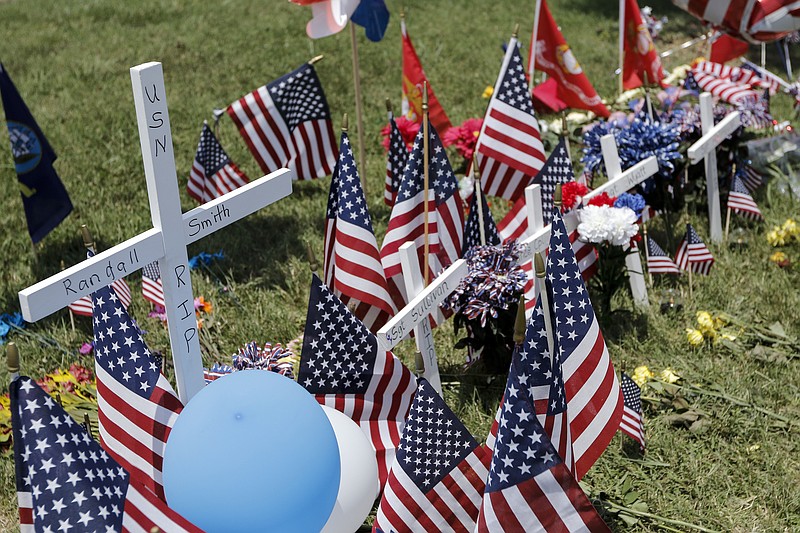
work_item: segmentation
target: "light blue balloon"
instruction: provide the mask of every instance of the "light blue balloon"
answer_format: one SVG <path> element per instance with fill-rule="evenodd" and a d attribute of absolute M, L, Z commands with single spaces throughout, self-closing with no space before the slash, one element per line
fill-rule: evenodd
<path fill-rule="evenodd" d="M 289 378 L 265 370 L 245 370 L 226 375 L 212 382 L 192 398 L 179 416 L 169 436 L 163 463 L 163 481 L 168 505 L 208 533 L 250 531 L 298 533 L 318 532 L 326 523 L 336 502 L 340 477 L 340 460 L 336 436 L 323 410 L 311 394 Z"/>

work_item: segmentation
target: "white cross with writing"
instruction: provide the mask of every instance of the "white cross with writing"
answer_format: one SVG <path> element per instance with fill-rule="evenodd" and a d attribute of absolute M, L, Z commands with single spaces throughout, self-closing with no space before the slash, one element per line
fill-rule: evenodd
<path fill-rule="evenodd" d="M 723 239 L 716 154 L 716 147 L 720 144 L 740 126 L 740 114 L 737 110 L 729 114 L 715 126 L 713 114 L 713 98 L 710 93 L 705 92 L 700 95 L 700 111 L 703 136 L 688 149 L 688 154 L 691 164 L 695 164 L 704 158 L 706 179 L 706 189 L 708 201 L 710 232 L 710 239 L 715 242 L 719 242 Z"/>
<path fill-rule="evenodd" d="M 193 294 L 187 255 L 188 245 L 292 193 L 293 171 L 281 169 L 185 213 L 181 211 L 171 132 L 161 63 L 151 62 L 130 69 L 153 228 L 19 292 L 19 298 L 23 316 L 29 323 L 43 318 L 120 277 L 126 276 L 158 259 L 164 292 L 169 334 L 179 396 L 185 404 L 204 386 L 201 355 L 193 302 Z"/>

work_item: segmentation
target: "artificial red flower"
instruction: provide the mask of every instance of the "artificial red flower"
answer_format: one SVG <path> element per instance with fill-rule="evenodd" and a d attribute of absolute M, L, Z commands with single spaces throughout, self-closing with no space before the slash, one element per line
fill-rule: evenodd
<path fill-rule="evenodd" d="M 588 188 L 583 184 L 575 181 L 571 181 L 566 183 L 562 184 L 561 193 L 562 191 L 562 207 L 565 212 L 576 207 L 582 197 L 588 192 Z"/>
<path fill-rule="evenodd" d="M 472 159 L 479 134 L 483 123 L 483 119 L 477 118 L 466 119 L 460 126 L 451 127 L 442 138 L 444 146 L 449 146 L 454 145 L 459 154 L 468 162 Z"/>
<path fill-rule="evenodd" d="M 395 121 L 403 139 L 406 144 L 408 149 L 411 149 L 412 144 L 420 129 L 420 124 L 414 121 L 410 120 L 403 116 L 395 117 Z M 383 136 L 382 144 L 386 151 L 388 151 L 390 143 L 390 135 L 391 131 L 390 124 L 387 124 L 381 131 L 382 138 Z"/>
<path fill-rule="evenodd" d="M 605 205 L 613 207 L 616 197 L 609 197 L 607 193 L 604 192 L 595 196 L 589 200 L 588 205 L 602 206 Z"/>

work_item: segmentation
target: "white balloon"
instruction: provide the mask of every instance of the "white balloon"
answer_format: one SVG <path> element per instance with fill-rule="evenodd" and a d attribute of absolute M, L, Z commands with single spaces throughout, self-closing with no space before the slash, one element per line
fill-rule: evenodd
<path fill-rule="evenodd" d="M 326 406 L 322 406 L 334 430 L 339 447 L 341 474 L 338 496 L 333 510 L 321 533 L 353 533 L 360 527 L 370 511 L 380 491 L 377 460 L 374 448 L 364 433 L 354 421 L 339 411 Z"/>

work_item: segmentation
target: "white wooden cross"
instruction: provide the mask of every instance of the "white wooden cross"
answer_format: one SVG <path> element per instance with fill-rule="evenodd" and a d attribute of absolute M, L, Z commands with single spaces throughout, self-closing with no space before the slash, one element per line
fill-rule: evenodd
<path fill-rule="evenodd" d="M 710 93 L 705 92 L 700 95 L 700 111 L 703 136 L 688 149 L 688 154 L 691 164 L 695 164 L 705 158 L 706 189 L 708 201 L 710 232 L 710 239 L 715 242 L 720 242 L 723 237 L 721 211 L 717 170 L 716 147 L 720 144 L 740 126 L 740 114 L 737 110 L 729 114 L 715 126 L 713 114 L 713 98 Z"/>
<path fill-rule="evenodd" d="M 204 386 L 202 364 L 187 254 L 188 245 L 292 193 L 293 171 L 281 169 L 185 213 L 181 212 L 170 125 L 161 63 L 151 62 L 130 69 L 153 228 L 19 292 L 19 297 L 23 316 L 29 323 L 43 318 L 120 277 L 126 276 L 158 259 L 165 298 L 167 321 L 179 396 L 185 404 Z"/>
<path fill-rule="evenodd" d="M 402 273 L 410 302 L 385 324 L 377 333 L 378 342 L 382 350 L 390 350 L 414 330 L 417 347 L 423 358 L 424 366 L 422 374 L 441 395 L 441 382 L 429 319 L 430 314 L 438 310 L 440 304 L 455 290 L 460 282 L 468 273 L 467 261 L 459 259 L 446 269 L 425 288 L 414 243 L 406 242 L 400 248 Z"/>

